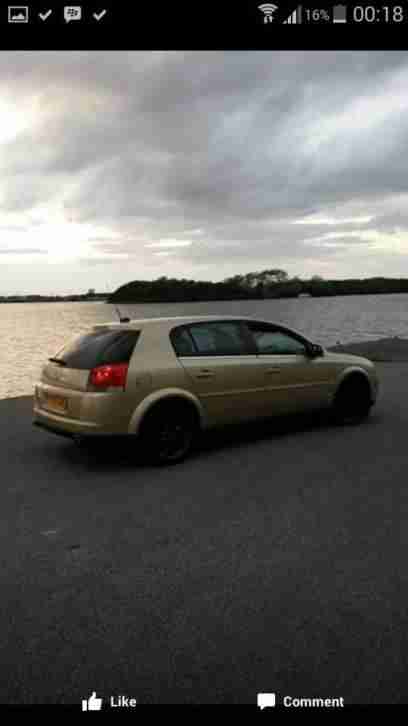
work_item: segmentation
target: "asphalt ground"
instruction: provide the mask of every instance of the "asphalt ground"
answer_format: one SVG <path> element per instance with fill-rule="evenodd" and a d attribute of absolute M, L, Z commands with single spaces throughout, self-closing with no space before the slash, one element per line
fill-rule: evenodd
<path fill-rule="evenodd" d="M 379 363 L 380 397 L 368 421 L 357 427 L 332 426 L 315 418 L 241 428 L 206 438 L 201 449 L 180 466 L 159 469 L 141 463 L 131 448 L 102 444 L 81 450 L 69 441 L 32 427 L 32 400 L 27 397 L 1 401 L 0 555 L 1 559 L 0 638 L 1 654 L 0 703 L 79 703 L 93 691 L 105 698 L 121 694 L 136 698 L 138 703 L 225 704 L 256 703 L 258 691 L 302 697 L 343 697 L 346 704 L 407 703 L 408 660 L 408 446 L 407 363 Z"/>

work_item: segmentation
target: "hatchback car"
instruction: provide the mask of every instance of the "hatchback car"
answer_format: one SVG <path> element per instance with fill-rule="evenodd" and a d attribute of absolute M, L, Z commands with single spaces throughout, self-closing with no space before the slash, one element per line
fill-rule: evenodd
<path fill-rule="evenodd" d="M 201 429 L 270 417 L 326 409 L 340 422 L 358 422 L 367 416 L 377 397 L 378 381 L 374 364 L 365 358 L 329 352 L 297 332 L 279 324 L 252 318 L 205 316 L 141 319 L 95 326 L 66 345 L 43 367 L 41 379 L 35 387 L 34 423 L 52 432 L 81 440 L 86 437 L 127 434 L 136 437 L 142 450 L 156 463 L 174 463 L 183 459 L 189 452 Z"/>

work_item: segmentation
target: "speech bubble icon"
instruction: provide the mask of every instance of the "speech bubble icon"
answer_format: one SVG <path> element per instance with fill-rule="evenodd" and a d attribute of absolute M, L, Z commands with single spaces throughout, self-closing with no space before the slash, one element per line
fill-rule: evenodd
<path fill-rule="evenodd" d="M 258 693 L 257 700 L 257 705 L 261 710 L 267 707 L 275 707 L 276 703 L 276 693 Z"/>
<path fill-rule="evenodd" d="M 82 10 L 81 6 L 65 6 L 64 9 L 64 20 L 68 23 L 73 20 L 76 21 L 81 19 L 82 14 Z"/>

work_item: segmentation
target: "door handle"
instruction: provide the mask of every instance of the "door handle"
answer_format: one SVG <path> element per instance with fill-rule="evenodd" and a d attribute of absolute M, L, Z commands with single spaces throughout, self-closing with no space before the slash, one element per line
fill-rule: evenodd
<path fill-rule="evenodd" d="M 202 379 L 206 379 L 213 378 L 215 375 L 215 373 L 210 370 L 206 369 L 201 369 L 196 375 L 197 378 Z"/>
<path fill-rule="evenodd" d="M 270 368 L 265 371 L 265 372 L 267 375 L 278 374 L 281 372 L 281 369 L 276 367 L 274 368 Z"/>

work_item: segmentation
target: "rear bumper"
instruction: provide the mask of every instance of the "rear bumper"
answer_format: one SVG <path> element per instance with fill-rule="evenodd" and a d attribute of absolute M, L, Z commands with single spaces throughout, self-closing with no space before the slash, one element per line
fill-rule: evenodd
<path fill-rule="evenodd" d="M 54 413 L 42 408 L 36 403 L 33 410 L 34 418 L 34 423 L 42 427 L 65 436 L 85 435 L 98 433 L 101 428 L 97 423 L 88 420 L 76 419 Z"/>
<path fill-rule="evenodd" d="M 47 431 L 67 438 L 76 439 L 84 439 L 101 437 L 118 438 L 122 438 L 128 435 L 127 430 L 112 430 L 112 426 L 108 424 L 104 421 L 99 423 L 94 421 L 80 419 L 76 419 L 56 414 L 42 408 L 36 403 L 33 412 L 33 425 Z"/>
<path fill-rule="evenodd" d="M 133 402 L 130 396 L 117 391 L 98 392 L 76 391 L 39 382 L 35 387 L 33 413 L 34 423 L 47 430 L 63 436 L 82 437 L 105 435 L 124 434 L 128 433 L 130 417 L 133 411 Z M 65 410 L 58 411 L 48 407 L 47 402 L 50 397 L 62 398 L 66 400 Z"/>
<path fill-rule="evenodd" d="M 76 433 L 69 431 L 51 424 L 47 422 L 35 419 L 33 421 L 33 426 L 37 427 L 51 433 L 73 440 L 77 440 L 84 439 L 88 440 L 105 439 L 110 439 L 121 440 L 130 438 L 131 434 L 115 433 L 97 430 L 98 431 L 83 431 Z"/>
<path fill-rule="evenodd" d="M 41 428 L 45 430 L 67 438 L 73 439 L 75 438 L 75 434 L 59 429 L 48 424 L 35 419 L 33 421 L 33 425 L 37 427 Z"/>

